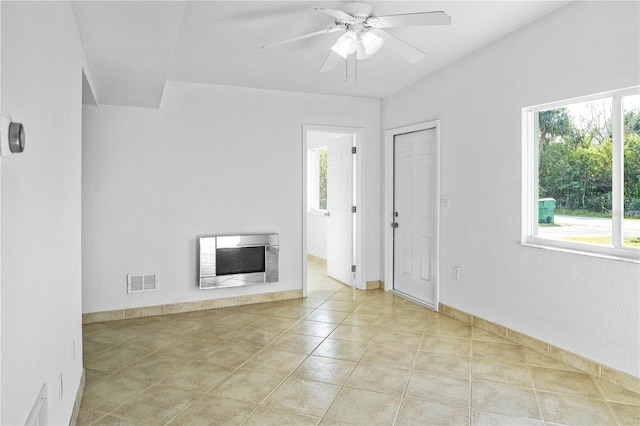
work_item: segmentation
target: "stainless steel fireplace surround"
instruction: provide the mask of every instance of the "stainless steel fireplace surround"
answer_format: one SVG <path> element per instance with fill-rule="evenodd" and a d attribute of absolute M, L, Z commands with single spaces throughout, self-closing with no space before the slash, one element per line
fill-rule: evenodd
<path fill-rule="evenodd" d="M 262 283 L 278 282 L 279 234 L 256 234 L 258 235 L 212 236 L 199 238 L 199 285 L 201 289 L 207 289 L 239 286 Z"/>

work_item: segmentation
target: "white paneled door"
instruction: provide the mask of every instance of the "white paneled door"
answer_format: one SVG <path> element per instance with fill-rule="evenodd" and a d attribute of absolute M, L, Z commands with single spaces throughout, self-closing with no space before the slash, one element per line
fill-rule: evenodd
<path fill-rule="evenodd" d="M 436 305 L 436 262 L 437 258 L 436 235 L 437 226 L 436 213 L 437 178 L 436 173 L 437 160 L 436 129 L 427 129 L 394 136 L 394 169 L 393 248 L 394 252 L 393 267 L 393 290 L 432 306 Z"/>
<path fill-rule="evenodd" d="M 327 143 L 327 209 L 329 213 L 327 233 L 327 275 L 348 285 L 352 285 L 352 277 L 351 266 L 354 262 L 353 255 L 353 232 L 352 228 L 353 218 L 352 208 L 353 204 L 353 135 L 342 135 L 338 137 L 330 139 Z"/>

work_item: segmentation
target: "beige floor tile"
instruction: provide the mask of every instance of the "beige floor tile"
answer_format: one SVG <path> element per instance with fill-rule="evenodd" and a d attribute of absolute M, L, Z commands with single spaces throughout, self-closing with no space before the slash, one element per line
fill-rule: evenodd
<path fill-rule="evenodd" d="M 161 383 L 165 385 L 171 386 L 194 391 L 204 392 L 210 389 L 219 383 L 233 372 L 233 368 L 224 367 L 209 363 L 200 361 L 193 361 L 179 368 L 163 379 Z"/>
<path fill-rule="evenodd" d="M 498 414 L 515 417 L 523 417 L 541 421 L 540 411 L 534 390 L 496 383 L 477 381 L 473 381 L 472 386 L 472 408 L 479 411 Z"/>
<path fill-rule="evenodd" d="M 420 347 L 422 339 L 422 335 L 418 334 L 403 332 L 388 330 L 380 330 L 373 340 L 373 343 L 385 345 L 393 345 L 408 348 L 417 349 Z"/>
<path fill-rule="evenodd" d="M 210 362 L 221 366 L 232 367 L 238 367 L 244 363 L 262 349 L 260 347 L 243 344 L 222 343 L 211 350 L 202 354 L 199 358 L 200 360 Z"/>
<path fill-rule="evenodd" d="M 375 337 L 378 332 L 377 328 L 340 324 L 330 335 L 329 337 L 333 339 L 356 341 L 360 342 L 364 342 L 368 343 Z"/>
<path fill-rule="evenodd" d="M 400 396 L 385 394 L 363 390 L 354 389 L 345 387 L 340 392 L 330 407 L 325 416 L 326 418 L 345 422 L 356 425 L 389 425 L 393 423 L 401 400 Z"/>
<path fill-rule="evenodd" d="M 538 390 L 563 393 L 587 397 L 588 398 L 603 399 L 603 395 L 597 387 L 591 376 L 583 373 L 565 371 L 536 367 L 530 367 L 531 374 L 536 388 Z"/>
<path fill-rule="evenodd" d="M 88 369 L 85 369 L 85 388 L 91 387 L 92 386 L 105 378 L 111 376 L 107 373 L 105 373 Z"/>
<path fill-rule="evenodd" d="M 537 392 L 544 417 L 546 423 L 586 425 L 612 425 L 617 423 L 604 402 L 597 400 L 584 398 L 579 396 L 559 394 L 544 392 Z"/>
<path fill-rule="evenodd" d="M 422 399 L 447 405 L 454 405 L 468 408 L 470 403 L 470 379 L 442 376 L 426 372 L 414 370 L 411 375 L 405 396 L 413 398 Z"/>
<path fill-rule="evenodd" d="M 83 333 L 83 340 L 111 346 L 115 346 L 137 337 L 138 337 L 137 333 L 132 330 L 117 328 L 92 328 L 89 332 L 85 326 Z"/>
<path fill-rule="evenodd" d="M 417 350 L 401 347 L 375 344 L 371 344 L 366 351 L 360 361 L 364 363 L 382 365 L 407 369 L 412 367 L 416 358 Z"/>
<path fill-rule="evenodd" d="M 143 423 L 140 423 L 120 418 L 116 416 L 112 415 L 106 415 L 100 419 L 96 422 L 91 425 L 94 426 L 143 426 Z"/>
<path fill-rule="evenodd" d="M 285 375 L 277 375 L 251 370 L 238 369 L 217 386 L 208 392 L 209 395 L 219 397 L 228 398 L 260 404 L 284 379 Z"/>
<path fill-rule="evenodd" d="M 114 346 L 105 344 L 88 341 L 83 341 L 83 361 L 87 362 L 86 361 L 94 356 L 107 351 L 108 350 L 113 349 Z"/>
<path fill-rule="evenodd" d="M 385 304 L 381 305 L 370 301 L 370 298 L 366 298 L 352 311 L 355 313 L 365 314 L 384 315 L 389 315 L 393 312 L 393 308 L 392 304 Z"/>
<path fill-rule="evenodd" d="M 326 301 L 326 302 L 319 306 L 319 308 L 329 310 L 348 312 L 351 312 L 359 303 L 355 302 L 340 300 L 335 300 L 332 295 L 332 298 Z"/>
<path fill-rule="evenodd" d="M 119 346 L 131 349 L 152 352 L 165 347 L 174 346 L 185 339 L 170 334 L 155 332 L 145 332 L 139 334 L 136 338 L 128 340 Z"/>
<path fill-rule="evenodd" d="M 85 389 L 82 398 L 82 407 L 84 408 L 106 412 L 110 412 L 150 387 L 151 383 L 134 379 L 129 377 L 118 375 L 114 375 L 106 378 L 91 387 Z"/>
<path fill-rule="evenodd" d="M 369 327 L 380 327 L 387 319 L 387 317 L 383 315 L 370 314 L 366 314 L 354 312 L 348 315 L 342 322 L 342 324 L 349 325 Z"/>
<path fill-rule="evenodd" d="M 593 379 L 604 395 L 606 400 L 624 404 L 640 405 L 640 394 L 631 391 L 622 387 L 606 381 L 597 378 L 593 378 Z"/>
<path fill-rule="evenodd" d="M 252 328 L 246 328 L 239 331 L 229 338 L 224 342 L 231 344 L 238 344 L 262 347 L 266 346 L 277 338 L 282 333 L 275 331 L 271 331 Z"/>
<path fill-rule="evenodd" d="M 338 324 L 327 322 L 314 321 L 306 320 L 301 320 L 288 331 L 292 333 L 314 336 L 319 337 L 327 337 L 336 328 Z"/>
<path fill-rule="evenodd" d="M 316 356 L 310 356 L 294 371 L 293 376 L 299 377 L 306 380 L 312 380 L 327 383 L 343 385 L 356 367 L 357 363 L 353 361 Z"/>
<path fill-rule="evenodd" d="M 276 406 L 288 410 L 313 416 L 322 417 L 331 404 L 340 389 L 340 386 L 331 384 L 307 380 L 297 377 L 289 377 L 270 395 L 264 403 L 264 405 Z"/>
<path fill-rule="evenodd" d="M 403 305 L 395 304 L 392 309 L 390 316 L 394 318 L 400 318 L 404 317 L 416 320 L 420 320 L 424 322 L 425 326 L 427 325 L 427 321 L 432 318 L 435 312 L 427 308 L 408 302 L 408 305 Z"/>
<path fill-rule="evenodd" d="M 429 321 L 407 317 L 390 316 L 388 320 L 381 327 L 382 329 L 403 332 L 407 332 L 422 335 Z"/>
<path fill-rule="evenodd" d="M 424 335 L 420 348 L 423 351 L 440 353 L 450 355 L 469 357 L 471 354 L 471 341 L 470 339 L 431 335 Z"/>
<path fill-rule="evenodd" d="M 327 338 L 320 344 L 312 354 L 318 356 L 322 356 L 347 360 L 352 361 L 359 361 L 365 352 L 368 346 L 366 343 L 343 340 L 339 340 Z"/>
<path fill-rule="evenodd" d="M 273 350 L 298 353 L 309 354 L 314 351 L 317 346 L 325 339 L 321 337 L 290 333 L 285 333 L 279 337 L 268 346 L 268 350 Z"/>
<path fill-rule="evenodd" d="M 296 426 L 317 425 L 321 418 L 319 418 L 297 413 L 274 407 L 261 406 L 251 415 L 243 425 L 270 426 Z"/>
<path fill-rule="evenodd" d="M 470 375 L 470 359 L 466 357 L 453 356 L 423 351 L 419 350 L 414 369 L 440 375 L 448 375 L 468 379 Z"/>
<path fill-rule="evenodd" d="M 277 308 L 270 312 L 271 317 L 272 316 L 290 318 L 297 319 L 301 319 L 315 310 L 313 308 L 301 307 L 285 306 Z"/>
<path fill-rule="evenodd" d="M 330 299 L 333 300 L 337 300 L 346 301 L 354 303 L 358 303 L 364 299 L 366 295 L 359 291 L 355 290 L 350 290 L 352 291 L 346 290 L 348 291 L 340 291 L 333 295 Z"/>
<path fill-rule="evenodd" d="M 624 425 L 635 426 L 640 425 L 640 406 L 636 405 L 625 404 L 615 403 L 608 403 L 614 415 L 617 419 L 620 425 Z"/>
<path fill-rule="evenodd" d="M 523 347 L 516 345 L 479 341 L 472 341 L 472 358 L 488 358 L 498 362 L 526 364 L 526 358 Z"/>
<path fill-rule="evenodd" d="M 261 371 L 269 373 L 284 374 L 289 374 L 299 366 L 305 359 L 307 355 L 298 353 L 278 351 L 277 350 L 265 349 L 257 354 L 243 365 L 243 368 Z"/>
<path fill-rule="evenodd" d="M 203 343 L 196 339 L 182 339 L 169 346 L 163 347 L 157 350 L 154 354 L 185 359 L 183 360 L 195 359 L 212 350 L 216 346 L 213 344 Z"/>
<path fill-rule="evenodd" d="M 311 298 L 315 298 L 319 299 L 326 300 L 330 298 L 339 290 L 335 290 L 319 289 L 314 289 L 308 290 L 307 297 Z"/>
<path fill-rule="evenodd" d="M 475 340 L 485 341 L 489 342 L 509 344 L 514 345 L 515 343 L 503 337 L 487 331 L 480 329 L 476 327 L 472 327 L 472 338 Z"/>
<path fill-rule="evenodd" d="M 405 390 L 411 371 L 379 365 L 366 364 L 360 363 L 355 369 L 345 384 L 348 387 L 402 396 Z"/>
<path fill-rule="evenodd" d="M 441 425 L 445 426 L 458 425 L 469 425 L 469 409 L 465 407 L 460 407 L 440 404 L 424 400 L 408 398 L 404 398 L 395 424 L 399 426 L 404 425 Z"/>
<path fill-rule="evenodd" d="M 108 414 L 105 412 L 89 408 L 84 403 L 80 408 L 77 419 L 76 424 L 79 426 L 89 425 L 93 423 Z"/>
<path fill-rule="evenodd" d="M 147 352 L 120 347 L 116 347 L 95 356 L 86 361 L 84 367 L 93 370 L 112 374 L 146 356 Z"/>
<path fill-rule="evenodd" d="M 153 381 L 157 381 L 169 375 L 187 362 L 188 361 L 182 359 L 160 355 L 152 354 L 135 362 L 121 370 L 120 374 L 140 380 Z"/>
<path fill-rule="evenodd" d="M 472 379 L 475 380 L 489 381 L 523 387 L 532 388 L 533 384 L 528 366 L 524 364 L 517 364 L 497 362 L 489 358 L 482 358 L 478 359 L 474 359 L 472 363 Z"/>
<path fill-rule="evenodd" d="M 287 330 L 296 324 L 299 320 L 290 318 L 276 317 L 262 316 L 260 320 L 253 323 L 248 326 L 251 328 L 255 328 L 275 332 L 283 332 Z"/>
<path fill-rule="evenodd" d="M 196 333 L 191 336 L 195 339 L 197 339 L 203 343 L 208 344 L 218 344 L 232 336 L 240 330 L 239 328 L 233 326 L 221 324 L 212 324 L 214 325 L 209 325 L 205 328 L 200 330 Z"/>
<path fill-rule="evenodd" d="M 306 320 L 334 323 L 338 324 L 342 322 L 349 314 L 348 312 L 336 311 L 321 309 L 316 309 L 305 317 Z"/>
<path fill-rule="evenodd" d="M 232 313 L 221 318 L 217 319 L 216 323 L 229 325 L 233 326 L 244 327 L 254 323 L 262 318 L 258 315 L 242 312 L 238 312 L 236 313 Z M 263 305 L 262 303 L 257 305 Z M 267 305 L 268 308 L 268 304 L 263 304 Z"/>
<path fill-rule="evenodd" d="M 578 370 L 561 361 L 557 360 L 538 352 L 528 348 L 524 348 L 529 365 L 548 368 L 552 368 L 560 370 L 571 371 L 578 371 Z"/>
<path fill-rule="evenodd" d="M 165 327 L 163 333 L 167 334 L 171 334 L 179 336 L 183 336 L 192 335 L 207 328 L 208 324 L 204 322 L 195 320 L 183 319 L 177 319 L 171 323 L 171 327 Z"/>
<path fill-rule="evenodd" d="M 471 330 L 472 326 L 463 323 L 458 321 L 454 322 L 435 322 L 431 320 L 427 326 L 424 331 L 426 334 L 430 334 L 444 336 L 464 338 L 471 338 Z"/>
<path fill-rule="evenodd" d="M 114 414 L 125 419 L 145 424 L 162 424 L 166 423 L 197 399 L 198 394 L 194 392 L 161 385 L 155 385 L 140 394 L 115 410 Z"/>
<path fill-rule="evenodd" d="M 516 426 L 514 425 L 523 426 L 543 426 L 546 424 L 541 420 L 536 420 L 519 417 L 504 416 L 502 415 L 490 413 L 486 413 L 475 410 L 473 410 L 471 425 L 476 426 Z"/>
<path fill-rule="evenodd" d="M 204 395 L 167 424 L 171 426 L 220 425 L 218 426 L 239 425 L 243 423 L 255 409 L 258 405 L 253 403 L 225 398 Z"/>

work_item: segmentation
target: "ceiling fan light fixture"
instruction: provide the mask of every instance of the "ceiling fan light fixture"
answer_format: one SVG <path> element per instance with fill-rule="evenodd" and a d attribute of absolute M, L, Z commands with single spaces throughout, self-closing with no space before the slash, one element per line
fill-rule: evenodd
<path fill-rule="evenodd" d="M 361 35 L 360 39 L 367 56 L 368 57 L 374 55 L 381 48 L 384 43 L 384 39 L 370 32 L 366 32 Z"/>
<path fill-rule="evenodd" d="M 339 37 L 335 45 L 330 49 L 342 57 L 346 59 L 349 54 L 356 52 L 358 43 L 358 39 L 357 34 L 353 31 L 349 30 Z"/>

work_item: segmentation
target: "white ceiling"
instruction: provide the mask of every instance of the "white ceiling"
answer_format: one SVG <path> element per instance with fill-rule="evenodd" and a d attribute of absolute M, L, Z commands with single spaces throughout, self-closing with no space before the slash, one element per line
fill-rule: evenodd
<path fill-rule="evenodd" d="M 88 74 L 96 101 L 101 104 L 159 107 L 165 80 L 228 85 L 338 95 L 383 98 L 474 51 L 568 3 L 561 1 L 372 1 L 373 13 L 379 16 L 404 13 L 443 10 L 453 18 L 450 26 L 398 28 L 387 30 L 427 53 L 426 59 L 412 66 L 384 48 L 371 58 L 358 62 L 356 81 L 353 60 L 348 63 L 349 78 L 345 81 L 346 66 L 342 64 L 327 74 L 318 72 L 330 48 L 341 33 L 337 32 L 267 49 L 259 49 L 265 44 L 328 28 L 333 24 L 332 18 L 316 11 L 316 7 L 340 9 L 348 2 L 316 1 L 73 1 L 72 6 L 88 66 Z"/>

